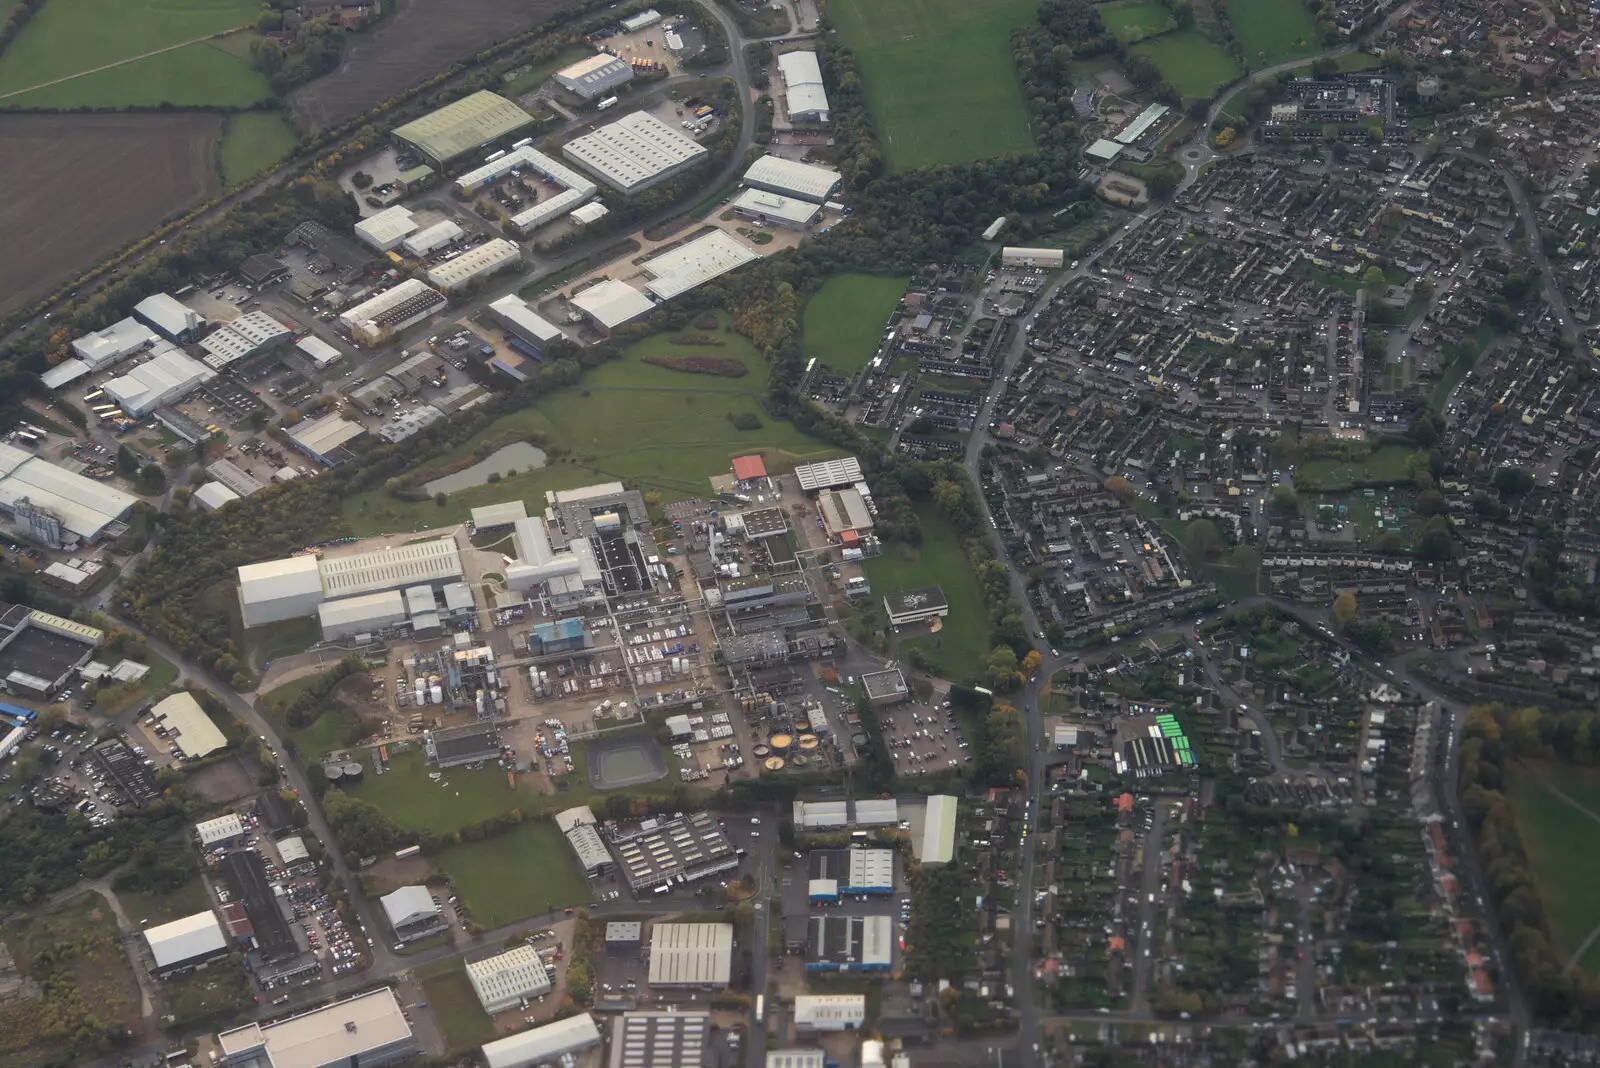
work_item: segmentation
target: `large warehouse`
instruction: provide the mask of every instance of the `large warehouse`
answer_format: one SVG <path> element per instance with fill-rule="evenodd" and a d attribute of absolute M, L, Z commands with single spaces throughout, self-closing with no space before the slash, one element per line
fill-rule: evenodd
<path fill-rule="evenodd" d="M 626 836 L 617 836 L 612 842 L 630 886 L 635 893 L 674 883 L 683 884 L 736 868 L 740 862 L 738 854 L 724 831 L 710 814 L 702 812 L 663 822 Z"/>
<path fill-rule="evenodd" d="M 830 109 L 816 52 L 810 51 L 798 51 L 781 54 L 778 58 L 780 78 L 785 88 L 786 107 L 791 122 L 827 124 L 830 120 Z"/>
<path fill-rule="evenodd" d="M 832 994 L 828 995 L 799 995 L 794 997 L 791 1018 L 798 1031 L 843 1031 L 860 1029 L 865 1019 L 865 994 Z"/>
<path fill-rule="evenodd" d="M 520 130 L 532 123 L 532 117 L 513 102 L 486 90 L 476 92 L 394 130 L 394 136 L 398 141 L 411 146 L 438 166 Z"/>
<path fill-rule="evenodd" d="M 648 296 L 624 282 L 614 279 L 607 279 L 569 298 L 571 303 L 598 325 L 607 330 L 614 329 L 652 310 L 655 306 Z"/>
<path fill-rule="evenodd" d="M 553 987 L 552 979 L 537 950 L 532 945 L 523 945 L 484 960 L 466 963 L 468 979 L 485 1012 L 491 1015 L 516 1005 L 524 998 L 531 999 L 549 992 Z"/>
<path fill-rule="evenodd" d="M 487 308 L 493 319 L 522 342 L 542 354 L 545 345 L 565 337 L 559 327 L 537 314 L 530 305 L 515 294 L 509 294 L 492 302 Z"/>
<path fill-rule="evenodd" d="M 355 340 L 361 344 L 375 347 L 397 332 L 411 326 L 447 305 L 447 297 L 416 279 L 406 279 L 390 289 L 374 296 L 342 313 L 339 319 L 350 329 Z"/>
<path fill-rule="evenodd" d="M 635 112 L 565 145 L 562 152 L 576 164 L 625 195 L 630 195 L 655 185 L 697 165 L 708 156 L 708 149 L 646 112 Z"/>
<path fill-rule="evenodd" d="M 521 264 L 521 255 L 517 245 L 502 238 L 496 238 L 458 254 L 428 270 L 427 277 L 430 282 L 447 292 L 460 288 L 494 273 Z"/>
<path fill-rule="evenodd" d="M 651 987 L 725 987 L 730 983 L 733 942 L 733 926 L 725 923 L 658 923 L 652 926 L 648 981 Z"/>
<path fill-rule="evenodd" d="M 829 972 L 886 971 L 892 966 L 894 934 L 892 917 L 886 915 L 862 916 L 841 915 L 833 910 L 810 916 L 805 970 Z"/>
<path fill-rule="evenodd" d="M 86 664 L 106 638 L 103 631 L 24 606 L 0 604 L 0 683 L 6 689 L 36 697 L 44 697 L 59 691 L 77 670 Z"/>
<path fill-rule="evenodd" d="M 286 430 L 291 441 L 303 452 L 327 466 L 336 466 L 353 457 L 344 446 L 365 432 L 361 424 L 346 418 L 336 411 L 320 416 L 308 417 Z"/>
<path fill-rule="evenodd" d="M 593 100 L 631 81 L 634 75 L 632 64 L 616 56 L 603 53 L 587 58 L 557 72 L 554 77 L 557 83 L 586 100 Z"/>
<path fill-rule="evenodd" d="M 146 298 L 135 305 L 134 315 L 164 337 L 175 342 L 192 341 L 206 320 L 197 312 L 184 305 L 174 297 L 165 293 L 158 293 Z"/>
<path fill-rule="evenodd" d="M 399 590 L 389 590 L 324 602 L 316 608 L 324 641 L 334 641 L 358 635 L 370 635 L 405 622 L 408 618 L 405 600 Z"/>
<path fill-rule="evenodd" d="M 932 795 L 927 800 L 923 820 L 922 834 L 919 841 L 918 858 L 924 866 L 947 863 L 953 859 L 955 842 L 957 809 L 957 798 L 951 795 Z"/>
<path fill-rule="evenodd" d="M 133 418 L 142 418 L 158 407 L 178 401 L 215 376 L 215 372 L 170 343 L 157 343 L 151 359 L 130 369 L 127 373 L 105 383 L 103 388 L 107 396 Z"/>
<path fill-rule="evenodd" d="M 757 253 L 727 231 L 715 229 L 703 236 L 646 261 L 640 267 L 650 278 L 644 287 L 659 299 L 667 300 L 686 292 L 758 258 Z"/>
<path fill-rule="evenodd" d="M 408 1021 L 392 989 L 387 986 L 269 1023 L 254 1023 L 218 1034 L 217 1041 L 222 1053 L 222 1063 L 230 1068 L 328 1068 L 357 1065 L 363 1068 L 379 1068 L 411 1058 L 419 1050 Z"/>
<path fill-rule="evenodd" d="M 191 693 L 183 691 L 165 698 L 151 709 L 151 715 L 173 736 L 172 740 L 186 758 L 196 759 L 228 747 L 227 739 Z"/>
<path fill-rule="evenodd" d="M 431 254 L 449 245 L 463 237 L 465 233 L 461 226 L 452 220 L 444 219 L 411 234 L 402 241 L 402 248 L 407 255 L 420 258 Z"/>
<path fill-rule="evenodd" d="M 418 885 L 402 886 L 389 894 L 381 897 L 379 901 L 396 939 L 402 943 L 429 935 L 445 928 L 440 906 L 434 901 L 427 887 Z"/>
<path fill-rule="evenodd" d="M 555 814 L 554 819 L 560 829 L 567 837 L 577 857 L 581 869 L 589 876 L 609 870 L 613 863 L 612 858 L 597 830 L 595 816 L 587 806 L 578 806 Z"/>
<path fill-rule="evenodd" d="M 744 190 L 731 204 L 732 211 L 762 223 L 800 230 L 808 229 L 821 211 L 818 204 L 752 188 Z"/>
<path fill-rule="evenodd" d="M 357 236 L 365 243 L 380 252 L 387 252 L 398 246 L 410 235 L 418 230 L 419 226 L 412 212 L 398 203 L 358 222 L 353 226 Z"/>
<path fill-rule="evenodd" d="M 768 154 L 758 158 L 744 174 L 744 182 L 753 188 L 817 203 L 823 203 L 837 190 L 842 179 L 840 172 L 831 168 Z"/>
<path fill-rule="evenodd" d="M 531 146 L 522 146 L 455 179 L 456 190 L 465 197 L 506 175 L 529 170 L 563 190 L 555 196 L 535 201 L 510 219 L 510 224 L 518 233 L 526 235 L 581 206 L 596 194 L 598 188 L 593 181 L 579 172 Z"/>
<path fill-rule="evenodd" d="M 206 353 L 202 361 L 213 370 L 220 370 L 232 363 L 252 356 L 291 337 L 292 333 L 288 327 L 261 311 L 252 311 L 220 327 L 202 339 L 199 344 Z"/>
<path fill-rule="evenodd" d="M 568 1054 L 575 1054 L 599 1045 L 600 1034 L 591 1014 L 581 1013 L 486 1044 L 481 1049 L 486 1068 L 525 1068 L 560 1063 Z"/>
<path fill-rule="evenodd" d="M 147 929 L 143 932 L 151 953 L 156 974 L 165 977 L 178 970 L 193 968 L 229 952 L 228 940 L 214 913 L 208 910 L 165 924 Z"/>
<path fill-rule="evenodd" d="M 83 361 L 90 370 L 98 370 L 133 354 L 157 340 L 157 335 L 143 323 L 130 316 L 100 330 L 71 341 L 71 348 L 77 358 Z"/>
<path fill-rule="evenodd" d="M 0 442 L 0 513 L 10 517 L 30 538 L 54 548 L 66 549 L 80 543 L 93 543 L 124 519 L 137 499 L 106 484 L 61 468 L 14 446 Z"/>
<path fill-rule="evenodd" d="M 319 605 L 336 598 L 350 598 L 417 585 L 435 586 L 460 578 L 463 573 L 459 550 L 451 537 L 345 556 L 322 558 L 309 554 L 241 566 L 238 571 L 242 615 L 246 627 L 319 614 Z"/>
<path fill-rule="evenodd" d="M 662 1010 L 637 1010 L 623 1013 L 613 1018 L 607 1068 L 707 1068 L 717 1062 L 716 1052 L 711 1048 L 711 1020 L 708 1012 Z"/>

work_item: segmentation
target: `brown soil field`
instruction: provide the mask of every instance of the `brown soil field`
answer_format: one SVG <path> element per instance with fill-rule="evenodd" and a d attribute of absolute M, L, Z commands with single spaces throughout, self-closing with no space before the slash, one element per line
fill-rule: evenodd
<path fill-rule="evenodd" d="M 219 185 L 214 153 L 223 120 L 217 114 L 54 114 L 0 115 L 0 188 L 8 192 L 0 206 L 0 227 L 13 254 L 0 258 L 0 314 L 10 314 L 47 295 L 63 282 L 154 227 L 177 210 L 215 194 Z"/>
<path fill-rule="evenodd" d="M 396 12 L 372 32 L 351 38 L 339 68 L 292 93 L 292 108 L 302 130 L 312 133 L 362 114 L 392 96 L 443 71 L 453 63 L 530 28 L 571 4 L 571 0 L 529 0 L 510 3 L 505 0 L 399 0 Z"/>

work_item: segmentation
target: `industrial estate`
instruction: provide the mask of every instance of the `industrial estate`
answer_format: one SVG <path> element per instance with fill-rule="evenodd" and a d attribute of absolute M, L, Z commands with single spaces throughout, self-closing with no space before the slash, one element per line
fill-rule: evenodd
<path fill-rule="evenodd" d="M 467 1066 L 482 1068 L 972 1068 L 1007 1065 L 1578 1065 L 1600 1058 L 1600 909 L 1586 875 L 1600 844 L 1600 627 L 1595 219 L 1600 218 L 1598 8 L 1361 0 L 711 1 L 486 5 L 286 4 L 174 13 L 144 0 L 23 0 L 0 27 L 0 142 L 24 205 L 63 195 L 78 133 L 41 152 L 37 120 L 95 119 L 105 158 L 147 118 L 212 123 L 206 198 L 83 206 L 76 269 L 29 219 L 9 259 L 24 267 L 0 355 L 0 1068 Z M 156 164 L 126 155 L 130 190 Z"/>

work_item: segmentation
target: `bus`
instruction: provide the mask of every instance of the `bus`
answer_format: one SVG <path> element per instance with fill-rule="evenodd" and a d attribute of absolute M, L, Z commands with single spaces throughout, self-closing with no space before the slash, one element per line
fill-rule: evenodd
<path fill-rule="evenodd" d="M 30 447 L 37 447 L 40 443 L 40 439 L 38 436 L 23 430 L 18 430 L 13 433 L 13 439 Z"/>
<path fill-rule="evenodd" d="M 104 397 L 104 389 L 97 389 L 85 395 L 83 399 L 85 403 L 92 403 Z"/>
<path fill-rule="evenodd" d="M 764 1021 L 764 1003 L 765 999 L 764 994 L 757 994 L 755 1001 L 755 1020 L 758 1025 Z"/>
<path fill-rule="evenodd" d="M 485 157 L 485 163 L 489 163 L 503 157 L 507 154 L 505 150 L 499 150 Z"/>

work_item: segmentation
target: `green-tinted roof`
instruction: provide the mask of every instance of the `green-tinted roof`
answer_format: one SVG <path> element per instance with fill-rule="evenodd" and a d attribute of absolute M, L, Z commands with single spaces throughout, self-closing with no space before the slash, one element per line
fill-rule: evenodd
<path fill-rule="evenodd" d="M 479 91 L 395 129 L 395 137 L 415 146 L 437 161 L 447 161 L 530 124 L 533 119 L 515 103 L 488 91 Z"/>
<path fill-rule="evenodd" d="M 432 167 L 425 165 L 420 165 L 403 171 L 396 175 L 396 180 L 402 184 L 407 185 L 433 178 L 435 172 Z"/>

